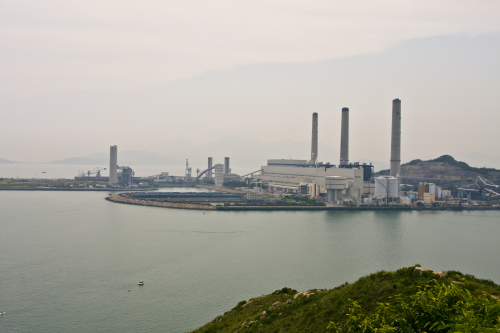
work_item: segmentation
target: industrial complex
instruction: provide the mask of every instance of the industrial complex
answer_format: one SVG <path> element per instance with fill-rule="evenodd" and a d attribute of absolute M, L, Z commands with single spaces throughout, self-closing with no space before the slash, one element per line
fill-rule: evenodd
<path fill-rule="evenodd" d="M 318 147 L 318 132 L 319 113 L 312 113 L 311 153 L 310 158 L 298 159 L 268 159 L 267 164 L 252 173 L 241 176 L 232 172 L 230 166 L 230 157 L 225 157 L 223 163 L 214 164 L 213 157 L 208 157 L 207 167 L 202 170 L 197 169 L 195 177 L 187 159 L 184 176 L 174 176 L 166 172 L 146 177 L 134 177 L 134 172 L 129 166 L 118 166 L 118 146 L 110 146 L 109 177 L 101 177 L 99 169 L 80 174 L 77 180 L 87 180 L 91 179 L 107 181 L 107 187 L 115 189 L 153 186 L 157 187 L 202 185 L 215 189 L 223 190 L 223 186 L 239 187 L 247 195 L 235 194 L 223 196 L 212 195 L 198 196 L 194 194 L 156 195 L 142 194 L 141 198 L 153 198 L 170 201 L 197 201 L 232 202 L 244 201 L 249 202 L 269 201 L 270 194 L 276 198 L 289 197 L 307 197 L 328 206 L 391 205 L 410 205 L 417 202 L 424 204 L 433 204 L 439 201 L 447 201 L 451 199 L 451 192 L 432 183 L 420 182 L 417 189 L 408 184 L 402 184 L 401 169 L 401 100 L 395 98 L 392 103 L 391 139 L 390 150 L 390 168 L 388 174 L 375 176 L 373 163 L 350 162 L 349 157 L 349 107 L 342 108 L 340 114 L 340 153 L 338 165 L 321 162 Z M 500 197 L 496 191 L 498 186 L 482 178 L 480 183 L 473 189 L 459 187 L 459 194 L 468 198 L 476 192 L 485 193 L 492 198 Z"/>

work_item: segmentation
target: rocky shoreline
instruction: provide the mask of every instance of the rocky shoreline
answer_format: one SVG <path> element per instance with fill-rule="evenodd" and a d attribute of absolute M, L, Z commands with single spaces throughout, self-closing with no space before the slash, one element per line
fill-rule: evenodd
<path fill-rule="evenodd" d="M 216 210 L 215 206 L 208 205 L 204 205 L 188 203 L 159 202 L 143 200 L 133 199 L 129 198 L 116 194 L 117 195 L 112 195 L 105 198 L 106 200 L 117 203 L 133 205 L 148 206 L 154 207 L 169 208 L 181 209 L 202 210 Z"/>

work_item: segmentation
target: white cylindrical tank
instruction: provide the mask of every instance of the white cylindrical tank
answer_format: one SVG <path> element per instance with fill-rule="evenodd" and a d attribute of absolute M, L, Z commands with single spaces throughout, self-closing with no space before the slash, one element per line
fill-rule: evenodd
<path fill-rule="evenodd" d="M 329 176 L 325 177 L 325 187 L 328 191 L 328 189 L 335 190 L 343 190 L 347 188 L 347 184 L 346 179 L 345 177 L 337 176 Z"/>
<path fill-rule="evenodd" d="M 385 197 L 388 195 L 387 182 L 387 178 L 389 177 L 376 177 L 375 180 L 375 197 Z"/>
<path fill-rule="evenodd" d="M 399 182 L 398 178 L 394 177 L 383 176 L 381 177 L 375 177 L 375 197 L 382 197 L 395 198 L 399 196 Z"/>
<path fill-rule="evenodd" d="M 388 197 L 391 198 L 395 198 L 399 197 L 399 179 L 395 177 L 391 177 L 387 179 L 388 185 Z"/>
<path fill-rule="evenodd" d="M 435 195 L 435 199 L 438 200 L 440 200 L 442 196 L 442 188 L 440 187 L 436 187 Z"/>
<path fill-rule="evenodd" d="M 434 193 L 435 195 L 436 188 L 436 184 L 432 183 L 428 183 L 429 188 L 429 192 L 427 193 Z"/>

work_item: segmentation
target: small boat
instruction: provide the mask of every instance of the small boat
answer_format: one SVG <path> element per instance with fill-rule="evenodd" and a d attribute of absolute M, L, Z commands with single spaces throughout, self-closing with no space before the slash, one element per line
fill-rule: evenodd
<path fill-rule="evenodd" d="M 40 172 L 43 173 L 47 173 L 44 171 Z"/>
<path fill-rule="evenodd" d="M 144 284 L 144 281 L 139 281 L 138 285 L 141 286 L 145 285 Z"/>
<path fill-rule="evenodd" d="M 5 314 L 5 312 L 0 312 L 0 316 L 1 315 Z"/>

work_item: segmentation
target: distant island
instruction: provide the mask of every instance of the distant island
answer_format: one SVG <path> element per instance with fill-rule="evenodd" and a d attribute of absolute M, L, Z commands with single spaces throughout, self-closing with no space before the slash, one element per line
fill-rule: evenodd
<path fill-rule="evenodd" d="M 6 159 L 0 158 L 0 164 L 13 164 L 18 162 L 15 161 L 11 161 Z"/>
<path fill-rule="evenodd" d="M 463 331 L 468 327 L 467 332 L 489 332 L 488 328 L 496 328 L 496 332 L 500 327 L 500 286 L 489 280 L 478 279 L 474 276 L 456 271 L 436 272 L 416 265 L 391 272 L 382 271 L 362 277 L 354 283 L 346 283 L 332 289 L 314 289 L 300 292 L 286 287 L 270 294 L 239 302 L 235 307 L 193 332 L 199 333 L 218 332 L 238 333 L 249 332 L 373 332 L 376 328 L 381 332 L 448 332 Z"/>

